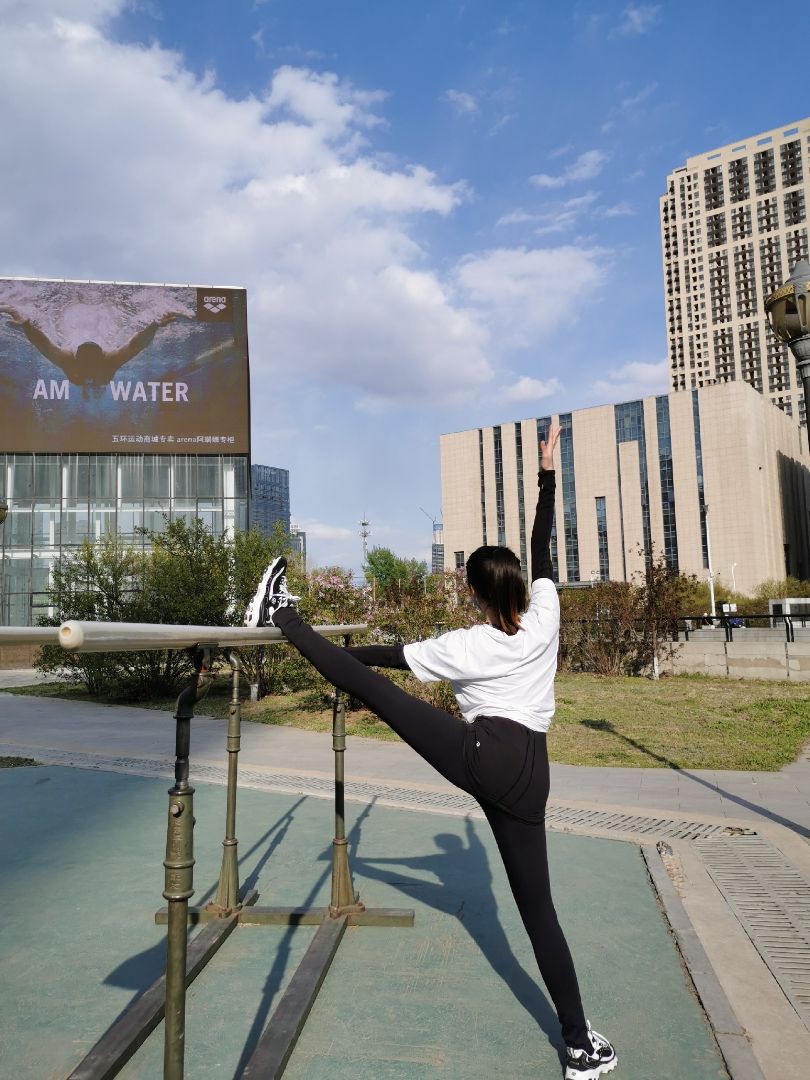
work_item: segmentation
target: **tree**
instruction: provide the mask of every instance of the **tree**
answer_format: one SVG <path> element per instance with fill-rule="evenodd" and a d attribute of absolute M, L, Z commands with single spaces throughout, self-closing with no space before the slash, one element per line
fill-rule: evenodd
<path fill-rule="evenodd" d="M 659 662 L 663 655 L 674 651 L 676 637 L 673 632 L 678 617 L 682 616 L 687 598 L 694 592 L 696 578 L 672 572 L 667 565 L 664 555 L 653 550 L 647 559 L 642 582 L 639 586 L 639 608 L 643 630 L 643 659 L 650 664 L 652 678 L 657 679 L 659 675 Z"/>
<path fill-rule="evenodd" d="M 40 625 L 57 625 L 69 619 L 121 622 L 141 621 L 141 592 L 145 561 L 143 552 L 125 544 L 118 535 L 106 533 L 93 544 L 86 539 L 76 551 L 65 553 L 54 566 L 49 594 L 49 603 L 55 610 L 54 618 L 40 618 Z M 73 654 L 56 645 L 43 647 L 36 665 L 39 671 L 83 682 L 90 693 L 97 694 L 110 690 L 116 685 L 121 664 L 126 662 L 126 654 Z"/>
<path fill-rule="evenodd" d="M 375 547 L 368 553 L 366 566 L 364 571 L 366 579 L 372 586 L 375 596 L 383 597 L 391 593 L 403 593 L 412 591 L 415 586 L 423 586 L 427 573 L 427 564 L 423 561 L 402 558 L 394 554 L 389 548 Z"/>

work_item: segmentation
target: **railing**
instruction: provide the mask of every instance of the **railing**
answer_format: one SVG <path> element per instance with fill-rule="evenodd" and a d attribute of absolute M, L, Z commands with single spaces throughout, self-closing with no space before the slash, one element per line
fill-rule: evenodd
<path fill-rule="evenodd" d="M 106 1080 L 118 1073 L 164 1017 L 164 1080 L 183 1080 L 184 1068 L 186 989 L 237 925 L 318 925 L 318 930 L 241 1076 L 247 1077 L 280 1078 L 347 926 L 411 926 L 415 918 L 412 909 L 367 909 L 354 890 L 348 857 L 344 804 L 345 706 L 337 689 L 334 694 L 332 743 L 335 757 L 335 829 L 332 844 L 332 899 L 328 909 L 257 907 L 257 890 L 239 891 L 236 826 L 237 762 L 241 739 L 240 648 L 284 642 L 280 629 L 260 628 L 88 622 L 71 620 L 56 628 L 0 628 L 0 644 L 59 644 L 70 653 L 132 652 L 154 649 L 189 649 L 194 661 L 194 675 L 178 698 L 174 718 L 176 722 L 175 782 L 169 793 L 163 896 L 168 906 L 155 914 L 155 921 L 167 924 L 166 974 L 142 994 L 112 1026 L 72 1072 L 67 1080 Z M 211 675 L 212 659 L 216 651 L 224 651 L 231 669 L 232 687 L 226 742 L 228 761 L 226 818 L 221 869 L 215 899 L 203 908 L 188 907 L 193 891 L 193 790 L 190 781 L 191 722 L 195 705 Z M 319 634 L 348 643 L 352 635 L 368 629 L 362 624 L 314 627 Z M 189 944 L 187 927 L 190 923 L 206 924 Z"/>
<path fill-rule="evenodd" d="M 731 614 L 723 613 L 712 620 L 709 616 L 707 621 L 700 617 L 679 618 L 676 623 L 679 633 L 683 633 L 684 640 L 689 641 L 691 633 L 717 631 L 723 633 L 725 642 L 733 642 L 735 631 L 744 633 L 746 629 L 758 629 L 780 634 L 784 634 L 784 640 L 789 643 L 795 642 L 795 633 L 797 629 L 804 630 L 810 628 L 810 616 L 782 614 L 778 615 L 769 613 L 757 614 Z"/>

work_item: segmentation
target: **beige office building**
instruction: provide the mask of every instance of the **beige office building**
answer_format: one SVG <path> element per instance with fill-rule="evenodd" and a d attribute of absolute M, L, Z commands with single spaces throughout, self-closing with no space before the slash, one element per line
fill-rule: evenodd
<path fill-rule="evenodd" d="M 556 577 L 562 583 L 589 583 L 595 580 L 630 580 L 643 569 L 645 552 L 663 553 L 670 568 L 706 579 L 710 561 L 715 580 L 748 594 L 762 581 L 788 575 L 810 578 L 810 465 L 805 430 L 744 382 L 736 382 L 443 435 L 440 444 L 445 567 L 462 566 L 470 552 L 483 543 L 511 546 L 525 569 L 537 494 L 538 444 L 553 419 L 563 430 L 556 458 L 557 489 L 552 554 Z"/>
<path fill-rule="evenodd" d="M 667 177 L 667 192 L 660 199 L 661 229 L 671 389 L 678 390 L 736 381 L 748 383 L 789 414 L 805 422 L 805 406 L 793 359 L 768 328 L 763 300 L 788 278 L 799 258 L 808 258 L 807 210 L 810 199 L 810 118 L 690 158 Z"/>

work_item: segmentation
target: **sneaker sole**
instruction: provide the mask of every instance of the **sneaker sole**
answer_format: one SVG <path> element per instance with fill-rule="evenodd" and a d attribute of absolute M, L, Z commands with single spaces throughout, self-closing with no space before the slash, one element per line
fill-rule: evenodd
<path fill-rule="evenodd" d="M 265 572 L 250 604 L 244 620 L 244 625 L 251 628 L 259 627 L 259 623 L 262 604 L 265 597 L 268 584 L 277 568 L 277 565 L 281 557 L 272 560 Z"/>
<path fill-rule="evenodd" d="M 618 1058 L 614 1055 L 613 1059 L 609 1062 L 583 1071 L 566 1069 L 565 1080 L 597 1080 L 601 1076 L 612 1071 L 618 1065 Z"/>

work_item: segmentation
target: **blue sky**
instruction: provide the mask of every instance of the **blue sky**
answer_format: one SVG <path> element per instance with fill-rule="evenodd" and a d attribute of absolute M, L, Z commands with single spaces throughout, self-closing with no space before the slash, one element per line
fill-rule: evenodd
<path fill-rule="evenodd" d="M 428 557 L 431 515 L 440 508 L 438 438 L 445 432 L 663 392 L 667 385 L 658 206 L 667 173 L 697 153 L 800 118 L 789 92 L 794 66 L 753 2 L 559 3 L 506 0 L 231 0 L 38 0 L 0 0 L 0 93 L 4 100 L 4 136 L 0 149 L 2 275 L 242 284 L 249 290 L 254 461 L 289 468 L 293 516 L 307 531 L 312 562 L 360 567 L 359 519 L 369 515 L 371 541 L 408 556 Z"/>

